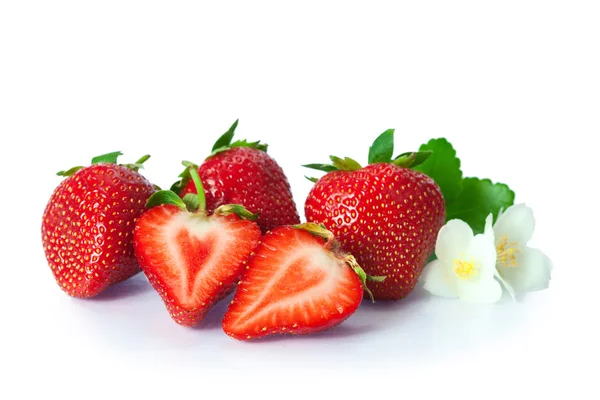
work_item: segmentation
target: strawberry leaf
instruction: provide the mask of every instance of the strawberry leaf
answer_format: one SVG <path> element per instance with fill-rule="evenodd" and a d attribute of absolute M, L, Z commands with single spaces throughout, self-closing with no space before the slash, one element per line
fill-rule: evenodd
<path fill-rule="evenodd" d="M 67 170 L 63 170 L 56 173 L 56 175 L 64 177 L 68 177 L 71 176 L 81 169 L 85 167 L 82 166 L 75 166 L 77 167 L 73 167 Z"/>
<path fill-rule="evenodd" d="M 258 213 L 253 213 L 248 210 L 243 206 L 238 204 L 229 204 L 223 205 L 218 207 L 214 212 L 215 215 L 225 215 L 234 214 L 238 215 L 241 219 L 245 219 L 255 221 L 258 219 L 259 215 Z"/>
<path fill-rule="evenodd" d="M 188 211 L 193 212 L 197 210 L 200 206 L 199 196 L 197 194 L 191 193 L 187 193 L 182 199 L 185 204 Z"/>
<path fill-rule="evenodd" d="M 403 153 L 397 156 L 392 162 L 392 164 L 405 168 L 413 168 L 421 164 L 427 160 L 431 155 L 433 151 L 421 151 L 417 152 L 411 152 Z"/>
<path fill-rule="evenodd" d="M 233 143 L 229 146 L 224 149 L 238 147 L 247 147 L 257 149 L 262 151 L 267 152 L 268 146 L 268 144 L 262 143 L 260 143 L 260 141 L 253 142 L 249 142 L 245 139 L 241 140 L 239 140 Z"/>
<path fill-rule="evenodd" d="M 388 163 L 392 161 L 393 152 L 394 146 L 394 129 L 388 129 L 376 138 L 369 150 L 368 160 L 368 164 L 381 163 Z"/>
<path fill-rule="evenodd" d="M 325 172 L 330 172 L 339 169 L 335 166 L 330 164 L 323 164 L 315 163 L 313 164 L 309 164 L 301 165 L 304 167 L 313 169 Z"/>
<path fill-rule="evenodd" d="M 105 163 L 109 163 L 116 164 L 117 162 L 118 157 L 123 154 L 122 152 L 118 151 L 117 151 L 94 157 L 91 162 L 91 164 Z"/>
<path fill-rule="evenodd" d="M 452 145 L 444 138 L 438 139 L 432 139 L 427 143 L 420 146 L 419 151 L 424 152 L 430 151 L 432 155 L 419 165 L 413 168 L 416 170 L 426 174 L 434 180 L 440 188 L 447 204 L 452 203 L 462 191 L 462 172 L 460 168 L 461 164 Z"/>
<path fill-rule="evenodd" d="M 237 126 L 239 121 L 239 119 L 232 124 L 232 125 L 227 132 L 226 132 L 220 137 L 217 140 L 213 146 L 212 151 L 214 153 L 217 149 L 229 147 L 231 143 L 233 137 Z"/>
<path fill-rule="evenodd" d="M 186 205 L 182 199 L 175 193 L 169 190 L 160 190 L 162 191 L 155 192 L 148 200 L 146 204 L 146 208 L 151 208 L 159 205 L 166 204 L 171 204 L 176 206 L 183 210 L 186 210 Z"/>
<path fill-rule="evenodd" d="M 140 170 L 138 169 L 143 169 L 143 165 L 150 157 L 150 155 L 143 155 L 139 160 L 132 164 L 124 164 L 122 165 L 128 168 L 137 172 Z"/>
<path fill-rule="evenodd" d="M 330 158 L 332 162 L 335 169 L 337 169 L 349 171 L 353 171 L 358 170 L 362 168 L 360 164 L 352 158 L 346 157 L 342 159 L 338 157 L 334 156 L 330 156 Z"/>
<path fill-rule="evenodd" d="M 458 196 L 451 202 L 447 204 L 447 220 L 458 218 L 468 223 L 476 234 L 484 231 L 486 217 L 491 213 L 497 218 L 498 214 L 501 209 L 506 209 L 514 203 L 515 194 L 507 185 L 500 183 L 492 183 L 490 179 L 466 178 L 462 180 L 462 190 Z"/>

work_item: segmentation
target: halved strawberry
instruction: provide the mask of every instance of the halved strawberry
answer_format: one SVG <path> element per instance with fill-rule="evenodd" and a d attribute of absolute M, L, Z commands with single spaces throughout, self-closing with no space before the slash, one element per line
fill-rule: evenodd
<path fill-rule="evenodd" d="M 261 236 L 260 229 L 256 223 L 245 218 L 257 218 L 241 206 L 233 205 L 220 206 L 212 215 L 207 216 L 203 197 L 193 194 L 187 195 L 184 202 L 172 191 L 159 191 L 148 200 L 148 207 L 153 207 L 143 214 L 136 224 L 134 232 L 134 247 L 136 256 L 141 267 L 152 285 L 162 298 L 172 318 L 181 325 L 192 326 L 198 324 L 213 305 L 232 291 L 244 268 L 246 262 Z M 199 184 L 198 193 L 204 193 L 194 168 L 191 173 Z"/>
<path fill-rule="evenodd" d="M 302 225 L 278 227 L 266 234 L 257 247 L 254 255 L 250 260 L 233 299 L 223 319 L 223 329 L 229 336 L 241 340 L 253 339 L 276 333 L 305 334 L 321 331 L 340 324 L 355 312 L 362 300 L 364 284 L 367 278 L 379 280 L 384 279 L 367 277 L 352 256 L 341 252 L 331 232 L 316 224 L 304 224 Z"/>

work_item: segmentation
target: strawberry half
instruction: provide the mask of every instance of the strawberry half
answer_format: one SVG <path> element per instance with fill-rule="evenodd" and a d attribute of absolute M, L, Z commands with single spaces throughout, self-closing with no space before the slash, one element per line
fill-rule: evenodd
<path fill-rule="evenodd" d="M 254 339 L 273 334 L 306 334 L 325 330 L 341 323 L 356 311 L 363 297 L 365 279 L 375 279 L 381 281 L 383 277 L 367 277 L 352 256 L 341 252 L 331 232 L 316 224 L 304 224 L 302 225 L 280 227 L 268 232 L 261 241 L 248 265 L 232 301 L 223 319 L 223 330 L 231 337 L 241 340 Z"/>
<path fill-rule="evenodd" d="M 66 177 L 53 192 L 45 209 L 42 220 L 42 242 L 46 258 L 56 281 L 63 291 L 72 296 L 82 298 L 95 296 L 113 284 L 127 279 L 140 271 L 133 249 L 133 231 L 136 220 L 144 211 L 147 200 L 155 191 L 154 186 L 137 171 L 150 156 L 144 156 L 134 164 L 116 165 L 120 152 L 114 152 L 93 158 L 91 167 L 75 167 L 67 171 L 61 171 L 57 175 Z"/>
<path fill-rule="evenodd" d="M 422 162 L 431 154 L 426 152 L 404 153 L 392 160 L 394 130 L 388 130 L 378 137 L 369 151 L 369 165 L 363 168 L 354 159 L 331 156 L 332 164 L 310 164 L 305 166 L 327 172 L 327 174 L 319 179 L 309 193 L 305 203 L 305 213 L 307 221 L 322 224 L 332 231 L 345 251 L 353 254 L 367 274 L 388 276 L 384 282 L 369 282 L 368 286 L 377 300 L 397 300 L 405 297 L 412 292 L 428 258 L 434 250 L 437 234 L 445 220 L 445 203 L 439 186 L 427 175 L 409 168 Z"/>
<path fill-rule="evenodd" d="M 235 121 L 231 128 L 217 140 L 213 147 L 212 152 L 197 169 L 205 189 L 207 213 L 211 214 L 218 206 L 226 204 L 238 204 L 243 206 L 251 212 L 259 215 L 257 222 L 263 233 L 278 226 L 298 224 L 300 220 L 288 180 L 282 169 L 274 159 L 267 154 L 267 145 L 259 142 L 248 142 L 244 140 L 232 141 L 238 121 Z M 170 188 L 182 197 L 189 193 L 197 193 L 187 169 L 180 175 L 181 179 Z"/>
<path fill-rule="evenodd" d="M 225 205 L 217 208 L 211 216 L 206 215 L 202 185 L 194 167 L 190 167 L 193 180 L 197 185 L 197 192 L 201 195 L 189 194 L 183 200 L 171 191 L 159 191 L 148 200 L 149 210 L 142 215 L 135 226 L 134 237 L 134 248 L 139 264 L 153 287 L 162 298 L 173 320 L 182 325 L 191 326 L 198 324 L 213 305 L 232 291 L 241 274 L 251 253 L 261 236 L 260 229 L 251 219 L 257 217 L 238 205 Z"/>

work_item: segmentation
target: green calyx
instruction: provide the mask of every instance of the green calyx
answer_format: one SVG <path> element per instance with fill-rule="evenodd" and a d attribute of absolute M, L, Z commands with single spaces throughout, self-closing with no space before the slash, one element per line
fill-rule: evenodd
<path fill-rule="evenodd" d="M 229 129 L 229 130 L 219 137 L 213 146 L 212 151 L 208 158 L 223 151 L 233 148 L 238 147 L 245 147 L 257 149 L 266 152 L 269 145 L 260 142 L 260 141 L 253 142 L 249 142 L 246 140 L 239 140 L 232 142 L 233 137 L 239 121 L 240 120 L 236 120 Z"/>
<path fill-rule="evenodd" d="M 237 204 L 226 204 L 228 205 L 223 205 L 217 208 L 214 212 L 214 214 L 219 215 L 226 215 L 235 214 L 239 216 L 240 218 L 255 221 L 259 218 L 259 214 L 255 214 L 251 212 L 241 205 Z"/>
<path fill-rule="evenodd" d="M 175 190 L 161 190 L 153 194 L 148 200 L 146 204 L 147 209 L 164 204 L 171 204 L 177 206 L 182 210 L 186 210 L 192 213 L 197 213 L 206 214 L 206 200 L 204 187 L 197 170 L 198 166 L 188 161 L 181 161 L 187 169 L 179 176 L 184 175 L 186 179 L 193 181 L 196 189 L 196 193 L 187 193 L 182 199 Z M 229 204 L 218 207 L 214 212 L 215 215 L 222 215 L 237 214 L 240 218 L 255 221 L 259 215 L 252 213 L 241 205 L 235 204 Z"/>
<path fill-rule="evenodd" d="M 164 204 L 171 204 L 176 206 L 183 210 L 186 210 L 190 212 L 205 212 L 206 206 L 205 191 L 197 170 L 197 166 L 191 162 L 183 161 L 182 163 L 187 169 L 179 176 L 184 175 L 189 181 L 191 178 L 195 185 L 197 193 L 189 193 L 184 196 L 183 199 L 178 195 L 179 191 L 169 190 L 161 190 L 153 194 L 148 200 L 146 204 L 147 209 Z"/>
<path fill-rule="evenodd" d="M 412 168 L 424 162 L 433 153 L 430 151 L 408 152 L 399 155 L 393 159 L 394 145 L 394 129 L 388 129 L 378 136 L 370 147 L 368 157 L 368 164 L 383 163 L 388 163 L 396 165 L 403 168 Z M 362 168 L 358 162 L 348 157 L 342 158 L 334 156 L 330 156 L 331 164 L 307 164 L 302 166 L 325 172 L 329 172 L 337 170 L 350 171 L 358 170 Z M 305 176 L 309 181 L 316 182 L 316 178 Z"/>
<path fill-rule="evenodd" d="M 233 142 L 232 141 L 239 120 L 236 120 L 229 129 L 229 130 L 219 137 L 213 146 L 211 153 L 207 158 L 207 159 L 217 154 L 230 149 L 238 147 L 242 147 L 253 148 L 262 151 L 267 152 L 268 145 L 260 142 L 261 141 L 249 142 L 246 140 L 240 140 Z M 170 189 L 176 193 L 180 193 L 183 188 L 187 186 L 191 178 L 187 166 L 186 169 L 178 176 L 180 179 L 171 185 Z M 187 162 L 188 164 L 193 165 L 198 169 L 198 165 Z"/>
<path fill-rule="evenodd" d="M 123 155 L 123 152 L 117 151 L 94 157 L 91 161 L 91 165 L 102 163 L 116 164 L 119 156 Z M 151 155 L 144 155 L 138 160 L 132 164 L 117 164 L 133 170 L 137 172 L 138 170 L 143 168 L 143 163 L 149 159 Z M 85 166 L 77 166 L 69 169 L 57 172 L 57 176 L 70 177 Z"/>
<path fill-rule="evenodd" d="M 333 247 L 337 247 L 338 245 L 332 232 L 328 230 L 324 225 L 308 222 L 291 226 L 294 228 L 304 230 L 312 234 L 325 240 L 325 249 L 329 250 Z M 385 280 L 386 276 L 369 276 L 359 265 L 354 256 L 350 255 L 346 255 L 343 260 L 357 275 L 362 284 L 365 291 L 369 296 L 373 303 L 375 301 L 372 293 L 367 286 L 367 281 L 382 282 Z"/>

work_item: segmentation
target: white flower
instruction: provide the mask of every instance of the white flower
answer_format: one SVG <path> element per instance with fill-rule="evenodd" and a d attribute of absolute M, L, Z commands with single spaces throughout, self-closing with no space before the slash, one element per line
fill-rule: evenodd
<path fill-rule="evenodd" d="M 496 268 L 501 279 L 509 291 L 513 289 L 518 292 L 536 291 L 548 288 L 553 266 L 551 261 L 542 251 L 526 246 L 532 237 L 535 225 L 535 221 L 532 210 L 523 203 L 509 207 L 504 213 L 500 215 L 492 228 L 491 224 L 492 216 L 487 217 L 485 234 L 494 241 L 497 253 Z"/>
<path fill-rule="evenodd" d="M 435 251 L 437 259 L 428 264 L 423 274 L 424 289 L 435 295 L 453 298 L 459 298 L 467 301 L 493 303 L 500 299 L 503 292 L 499 282 L 494 279 L 496 262 L 496 249 L 492 240 L 487 236 L 483 234 L 474 235 L 468 224 L 461 220 L 455 219 L 449 221 L 441 229 L 438 234 Z"/>

